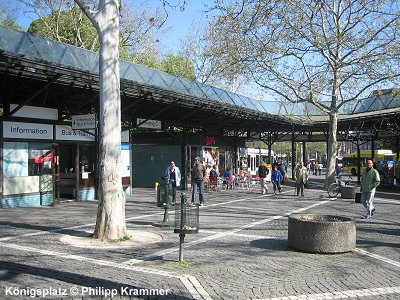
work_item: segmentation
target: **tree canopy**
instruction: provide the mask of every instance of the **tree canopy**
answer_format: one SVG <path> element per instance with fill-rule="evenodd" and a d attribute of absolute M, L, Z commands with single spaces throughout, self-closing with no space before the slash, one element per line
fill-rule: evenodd
<path fill-rule="evenodd" d="M 167 55 L 164 59 L 158 52 L 157 45 L 158 35 L 161 35 L 164 29 L 163 25 L 167 16 L 166 12 L 159 7 L 152 7 L 144 5 L 133 8 L 126 4 L 120 7 L 119 46 L 120 58 L 129 61 L 167 72 L 177 76 L 181 76 L 193 80 L 195 79 L 194 68 L 190 60 L 174 55 Z M 52 1 L 40 0 L 31 5 L 38 17 L 29 27 L 28 32 L 93 51 L 99 51 L 99 40 L 95 29 L 89 19 L 75 3 L 71 0 L 62 0 Z M 166 1 L 162 1 L 162 5 L 171 5 Z"/>
<path fill-rule="evenodd" d="M 335 111 L 347 102 L 369 94 L 372 90 L 397 84 L 399 75 L 398 60 L 398 34 L 399 2 L 394 0 L 366 1 L 295 1 L 237 0 L 224 5 L 225 1 L 216 1 L 216 7 L 220 13 L 212 19 L 210 27 L 215 28 L 210 32 L 214 47 L 213 54 L 228 65 L 233 66 L 244 72 L 260 85 L 271 92 L 275 97 L 294 102 L 310 102 L 326 113 Z"/>
<path fill-rule="evenodd" d="M 313 106 L 330 116 L 328 180 L 334 181 L 333 170 L 335 163 L 337 119 L 340 109 L 354 100 L 367 96 L 373 91 L 398 85 L 400 72 L 399 63 L 399 23 L 400 3 L 395 0 L 377 0 L 337 1 L 313 0 L 309 1 L 237 0 L 228 1 L 216 0 L 214 10 L 215 14 L 210 20 L 210 39 L 213 43 L 206 55 L 213 55 L 213 60 L 226 65 L 227 74 L 219 74 L 229 79 L 233 70 L 252 79 L 276 100 Z"/>
<path fill-rule="evenodd" d="M 192 62 L 187 58 L 180 56 L 169 54 L 168 54 L 162 62 L 162 70 L 173 75 L 186 78 L 190 80 L 194 80 L 196 79 L 194 67 Z"/>
<path fill-rule="evenodd" d="M 36 34 L 45 37 L 93 51 L 99 51 L 99 40 L 95 29 L 86 15 L 84 15 L 81 9 L 74 7 L 67 9 L 53 10 L 48 16 L 41 16 L 36 20 L 31 23 L 28 29 L 28 32 Z"/>

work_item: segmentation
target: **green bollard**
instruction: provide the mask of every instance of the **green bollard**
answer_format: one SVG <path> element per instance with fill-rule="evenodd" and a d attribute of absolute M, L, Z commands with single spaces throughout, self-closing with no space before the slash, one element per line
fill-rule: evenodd
<path fill-rule="evenodd" d="M 161 223 L 157 223 L 153 224 L 153 226 L 160 227 L 171 227 L 174 225 L 170 222 L 169 218 L 169 214 L 168 209 L 172 207 L 172 202 L 168 185 L 163 185 L 165 186 L 162 186 L 159 195 L 160 193 L 160 202 L 163 202 L 164 213 L 163 220 Z"/>

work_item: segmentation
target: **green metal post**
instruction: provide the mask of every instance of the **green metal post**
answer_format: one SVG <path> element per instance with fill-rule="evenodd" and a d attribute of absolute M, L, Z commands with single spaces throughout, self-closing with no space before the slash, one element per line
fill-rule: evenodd
<path fill-rule="evenodd" d="M 181 210 L 180 227 L 181 229 L 185 226 L 186 222 L 186 207 L 187 201 L 186 194 L 182 193 L 181 196 Z M 183 260 L 183 247 L 185 234 L 181 233 L 180 232 L 180 237 L 179 256 L 179 262 L 182 262 Z"/>
<path fill-rule="evenodd" d="M 180 239 L 179 252 L 179 262 L 182 262 L 183 260 L 183 249 L 185 234 L 181 233 L 179 235 Z"/>

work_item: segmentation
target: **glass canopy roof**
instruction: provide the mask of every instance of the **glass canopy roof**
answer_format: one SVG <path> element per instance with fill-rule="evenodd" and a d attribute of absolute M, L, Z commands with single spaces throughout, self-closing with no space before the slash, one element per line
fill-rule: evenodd
<path fill-rule="evenodd" d="M 312 105 L 287 103 L 276 101 L 261 101 L 237 94 L 215 87 L 172 75 L 162 71 L 154 70 L 144 66 L 120 60 L 120 75 L 121 79 L 130 80 L 137 83 L 175 92 L 195 97 L 228 104 L 253 110 L 265 113 L 280 115 L 321 115 L 322 113 L 315 109 L 307 109 Z M 9 28 L 0 25 L 0 51 L 6 51 L 32 59 L 37 60 L 44 61 L 82 71 L 98 74 L 99 70 L 99 57 L 98 53 L 90 51 L 70 45 Z M 400 107 L 400 101 L 394 99 L 388 95 L 382 95 L 358 100 L 343 106 L 341 112 L 343 114 L 350 114 L 373 111 L 397 107 Z"/>

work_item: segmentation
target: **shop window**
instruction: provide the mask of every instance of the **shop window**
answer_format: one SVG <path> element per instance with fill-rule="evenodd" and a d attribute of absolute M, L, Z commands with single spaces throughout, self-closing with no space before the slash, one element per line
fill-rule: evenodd
<path fill-rule="evenodd" d="M 80 172 L 94 172 L 95 158 L 96 158 L 95 153 L 95 147 L 92 145 L 81 145 L 80 148 Z"/>
<path fill-rule="evenodd" d="M 3 150 L 3 173 L 5 177 L 10 177 L 33 176 L 48 174 L 52 174 L 52 161 L 53 159 L 52 144 L 46 144 L 22 142 L 5 142 Z"/>

